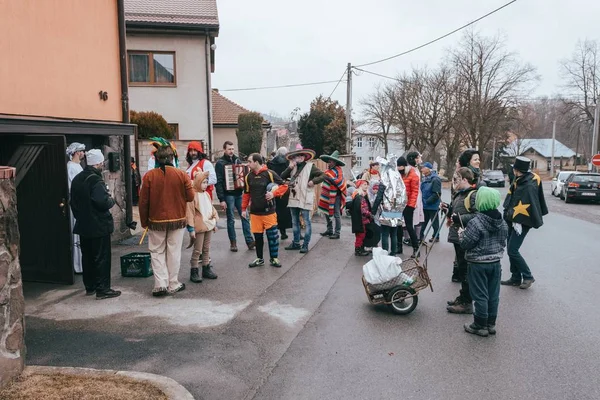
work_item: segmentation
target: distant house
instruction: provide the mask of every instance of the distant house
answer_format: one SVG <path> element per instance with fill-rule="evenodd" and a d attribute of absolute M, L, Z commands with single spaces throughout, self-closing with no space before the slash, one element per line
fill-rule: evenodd
<path fill-rule="evenodd" d="M 222 146 L 225 141 L 232 141 L 237 152 L 238 146 L 238 142 L 236 134 L 238 127 L 238 118 L 240 114 L 250 113 L 251 111 L 241 106 L 219 93 L 218 89 L 212 89 L 212 96 L 213 125 L 214 137 L 214 157 L 222 156 Z M 265 133 L 263 136 L 263 155 L 267 155 L 266 150 L 267 145 L 266 140 L 266 132 L 271 126 L 269 122 L 263 120 L 262 128 Z"/>
<path fill-rule="evenodd" d="M 513 159 L 517 156 L 524 156 L 532 159 L 532 169 L 537 170 L 541 172 L 546 171 L 550 171 L 552 154 L 552 139 L 516 139 L 507 146 L 504 150 L 506 158 Z M 557 140 L 555 140 L 554 153 L 555 163 L 555 167 L 562 168 L 565 166 L 573 166 L 575 163 L 576 153 L 571 149 Z"/>
<path fill-rule="evenodd" d="M 375 133 L 354 133 L 352 143 L 352 152 L 354 155 L 354 164 L 352 170 L 357 173 L 369 167 L 369 163 L 379 157 L 384 157 L 386 156 L 383 144 L 379 139 L 379 135 Z M 404 147 L 402 139 L 399 135 L 390 135 L 388 138 L 388 153 L 398 156 L 402 155 L 404 152 Z"/>

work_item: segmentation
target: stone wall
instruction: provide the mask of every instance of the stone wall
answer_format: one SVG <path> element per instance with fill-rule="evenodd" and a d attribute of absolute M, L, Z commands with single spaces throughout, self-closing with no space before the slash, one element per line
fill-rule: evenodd
<path fill-rule="evenodd" d="M 25 352 L 24 333 L 25 329 L 24 322 L 24 301 L 19 258 L 19 237 L 16 190 L 14 182 L 15 169 L 10 167 L 0 167 L 0 387 L 20 374 L 24 366 Z"/>
<path fill-rule="evenodd" d="M 124 239 L 131 235 L 130 231 L 126 224 L 126 192 L 124 168 L 127 167 L 131 160 L 125 159 L 123 147 L 123 140 L 129 140 L 121 136 L 109 136 L 108 141 L 103 150 L 105 156 L 108 160 L 108 153 L 115 152 L 121 154 L 121 167 L 119 171 L 115 172 L 110 172 L 107 165 L 103 172 L 103 177 L 108 187 L 108 190 L 115 200 L 116 204 L 111 210 L 114 221 L 114 232 L 112 236 L 113 241 Z"/>

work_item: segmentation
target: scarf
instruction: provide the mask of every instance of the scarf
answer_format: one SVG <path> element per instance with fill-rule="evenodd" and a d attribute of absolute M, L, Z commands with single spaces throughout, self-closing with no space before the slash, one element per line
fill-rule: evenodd
<path fill-rule="evenodd" d="M 343 176 L 343 172 L 341 166 L 337 166 L 332 169 L 325 170 L 325 179 L 322 185 L 320 198 L 318 204 L 318 210 L 323 213 L 330 216 L 334 216 L 336 196 L 341 195 L 341 200 L 340 209 L 344 207 L 347 189 L 346 185 L 346 181 Z"/>

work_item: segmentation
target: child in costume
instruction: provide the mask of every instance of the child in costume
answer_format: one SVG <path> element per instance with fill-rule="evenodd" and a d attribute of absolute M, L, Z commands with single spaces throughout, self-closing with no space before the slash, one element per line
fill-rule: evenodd
<path fill-rule="evenodd" d="M 369 185 L 368 181 L 360 179 L 356 183 L 357 190 L 353 193 L 353 197 L 351 209 L 352 231 L 355 235 L 355 256 L 366 256 L 370 254 L 369 252 L 365 250 L 364 244 L 367 228 L 366 230 L 366 225 L 373 220 L 370 203 L 368 199 L 367 192 Z"/>
<path fill-rule="evenodd" d="M 187 203 L 187 227 L 190 237 L 190 248 L 193 243 L 194 248 L 190 261 L 191 267 L 190 280 L 193 282 L 202 282 L 202 278 L 211 279 L 216 279 L 217 275 L 212 271 L 210 263 L 210 245 L 212 233 L 217 231 L 216 225 L 219 218 L 216 210 L 213 206 L 209 193 L 207 193 L 209 172 L 205 171 L 196 174 L 194 178 L 193 185 L 195 192 L 194 201 Z M 202 275 L 199 274 L 199 262 L 202 261 Z"/>

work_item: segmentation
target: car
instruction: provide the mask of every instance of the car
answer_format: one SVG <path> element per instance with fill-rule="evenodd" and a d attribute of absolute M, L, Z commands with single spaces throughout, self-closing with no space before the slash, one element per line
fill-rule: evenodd
<path fill-rule="evenodd" d="M 579 172 L 569 171 L 558 171 L 555 177 L 552 179 L 551 184 L 551 194 L 556 197 L 561 196 L 561 200 L 562 198 L 561 192 L 565 181 L 571 174 L 577 173 Z"/>
<path fill-rule="evenodd" d="M 494 186 L 505 187 L 505 177 L 502 171 L 498 170 L 487 170 L 489 171 L 484 171 L 483 176 L 483 180 L 486 184 L 489 187 Z"/>
<path fill-rule="evenodd" d="M 600 203 L 600 174 L 596 173 L 580 173 L 576 174 L 571 174 L 565 181 L 561 193 L 561 198 L 564 199 L 565 203 L 570 203 L 575 200 L 585 200 L 594 201 Z"/>

